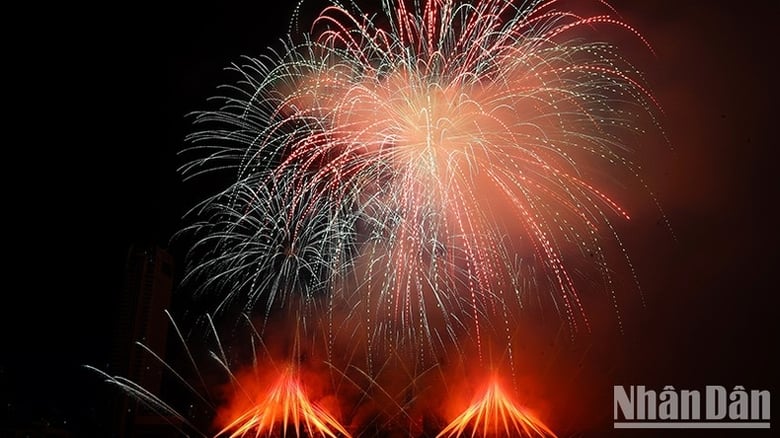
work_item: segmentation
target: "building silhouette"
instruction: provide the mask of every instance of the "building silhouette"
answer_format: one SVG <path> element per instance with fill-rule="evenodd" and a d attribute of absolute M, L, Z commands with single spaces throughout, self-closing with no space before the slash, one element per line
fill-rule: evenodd
<path fill-rule="evenodd" d="M 174 282 L 174 259 L 169 252 L 155 245 L 135 245 L 129 249 L 126 261 L 124 279 L 116 321 L 114 342 L 112 354 L 112 374 L 125 377 L 155 395 L 160 396 L 163 389 L 163 363 L 136 343 L 141 343 L 165 361 L 169 322 L 164 312 L 170 307 Z M 113 404 L 114 425 L 113 436 L 122 437 L 153 437 L 180 436 L 171 423 L 176 421 L 155 412 L 136 399 L 124 394 L 118 394 Z"/>

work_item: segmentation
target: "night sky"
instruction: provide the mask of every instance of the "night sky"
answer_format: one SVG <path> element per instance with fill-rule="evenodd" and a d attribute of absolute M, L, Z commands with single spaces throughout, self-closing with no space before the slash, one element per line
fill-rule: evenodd
<path fill-rule="evenodd" d="M 110 359 L 111 333 L 127 250 L 132 243 L 151 242 L 167 247 L 172 234 L 183 226 L 182 215 L 210 188 L 182 182 L 177 170 L 184 136 L 192 129 L 187 113 L 204 108 L 218 86 L 235 78 L 223 69 L 242 55 L 257 55 L 285 33 L 290 6 L 271 11 L 259 1 L 250 6 L 236 2 L 162 9 L 131 4 L 99 11 L 94 18 L 84 10 L 62 9 L 35 16 L 35 26 L 27 30 L 30 46 L 16 45 L 19 57 L 12 70 L 19 80 L 5 83 L 10 92 L 24 96 L 16 106 L 6 142 L 5 175 L 13 175 L 6 184 L 5 232 L 7 236 L 0 369 L 0 427 L 40 423 L 42 418 L 89 437 L 104 421 L 96 413 L 107 388 L 81 365 L 103 366 Z M 646 309 L 628 312 L 626 334 L 609 336 L 622 354 L 607 371 L 603 391 L 611 397 L 611 384 L 675 385 L 683 388 L 711 384 L 769 389 L 777 396 L 778 306 L 778 155 L 777 26 L 780 14 L 772 2 L 624 1 L 612 1 L 625 20 L 637 27 L 657 50 L 657 57 L 638 55 L 638 63 L 666 112 L 661 120 L 675 150 L 648 154 L 648 178 L 673 226 L 676 242 L 661 225 L 658 213 L 640 218 L 635 228 L 625 228 L 648 301 Z M 736 432 L 722 436 L 770 436 L 761 432 Z M 599 415 L 611 418 L 611 398 Z M 180 258 L 185 248 L 171 246 L 172 253 Z M 615 436 L 657 436 L 638 432 Z M 612 362 L 601 357 L 599 366 Z"/>

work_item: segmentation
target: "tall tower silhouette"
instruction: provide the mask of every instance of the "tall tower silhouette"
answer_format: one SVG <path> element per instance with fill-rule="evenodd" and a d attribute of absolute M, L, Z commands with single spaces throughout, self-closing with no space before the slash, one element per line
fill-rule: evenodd
<path fill-rule="evenodd" d="M 112 357 L 115 374 L 124 376 L 153 394 L 160 395 L 163 385 L 163 364 L 135 343 L 142 343 L 161 358 L 165 360 L 169 324 L 164 312 L 170 306 L 174 282 L 174 260 L 170 253 L 157 246 L 131 246 L 126 260 L 124 280 L 115 329 L 115 340 Z M 133 398 L 121 395 L 115 404 L 117 437 L 141 437 L 178 436 L 175 429 L 169 424 L 170 420 L 152 411 Z"/>

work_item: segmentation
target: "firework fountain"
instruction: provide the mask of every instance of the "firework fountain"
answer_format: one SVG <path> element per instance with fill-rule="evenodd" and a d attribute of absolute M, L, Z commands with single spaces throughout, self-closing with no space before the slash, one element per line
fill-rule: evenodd
<path fill-rule="evenodd" d="M 279 49 L 233 67 L 241 80 L 225 87 L 219 110 L 198 113 L 183 172 L 188 179 L 210 172 L 231 173 L 234 182 L 192 210 L 197 220 L 184 232 L 195 237 L 186 282 L 195 286 L 196 296 L 216 297 L 213 316 L 229 320 L 237 314 L 249 315 L 253 345 L 285 344 L 281 353 L 253 352 L 252 372 L 237 372 L 224 353 L 213 355 L 230 375 L 232 389 L 216 415 L 216 435 L 233 437 L 299 434 L 310 436 L 370 436 L 376 428 L 398 436 L 555 436 L 538 417 L 514 401 L 517 327 L 529 303 L 544 303 L 557 310 L 571 337 L 590 327 L 589 317 L 572 265 L 582 272 L 584 260 L 618 309 L 611 265 L 617 261 L 636 274 L 612 222 L 630 218 L 617 197 L 623 181 L 632 180 L 645 189 L 627 140 L 642 134 L 642 125 L 659 129 L 654 115 L 659 107 L 637 71 L 614 46 L 595 37 L 602 28 L 629 36 L 653 51 L 641 35 L 603 1 L 587 2 L 594 14 L 568 10 L 557 0 L 524 1 L 384 0 L 376 13 L 365 12 L 351 2 L 334 1 L 314 19 L 309 32 L 291 34 Z M 476 397 L 455 416 L 441 408 L 454 368 L 488 382 L 472 389 Z M 109 377 L 110 381 L 142 393 L 128 382 Z M 158 407 L 167 405 L 144 393 Z"/>

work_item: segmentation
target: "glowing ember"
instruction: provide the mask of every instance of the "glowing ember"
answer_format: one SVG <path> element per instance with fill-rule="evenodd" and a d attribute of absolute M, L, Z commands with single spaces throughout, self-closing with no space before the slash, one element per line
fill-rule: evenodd
<path fill-rule="evenodd" d="M 349 433 L 327 412 L 309 400 L 294 370 L 290 367 L 280 377 L 264 398 L 259 399 L 250 409 L 244 411 L 220 431 L 216 436 L 226 436 L 232 438 L 248 436 L 256 437 L 277 435 L 286 436 L 289 429 L 294 429 L 297 438 L 304 430 L 309 437 L 317 436 L 334 438 L 343 437 L 350 437 Z"/>
<path fill-rule="evenodd" d="M 468 408 L 437 435 L 437 437 L 486 436 L 553 437 L 557 437 L 549 428 L 533 415 L 514 404 L 504 393 L 495 380 L 488 388 L 484 396 Z"/>

